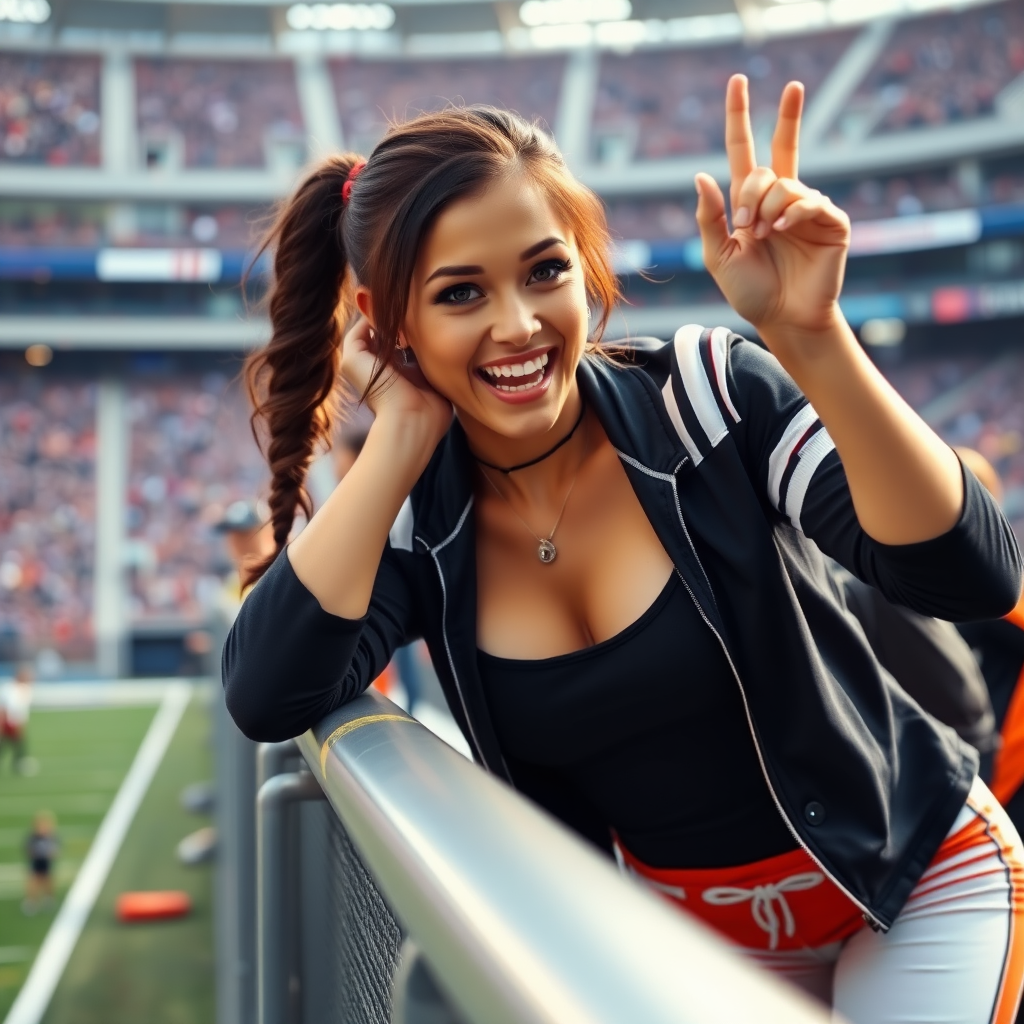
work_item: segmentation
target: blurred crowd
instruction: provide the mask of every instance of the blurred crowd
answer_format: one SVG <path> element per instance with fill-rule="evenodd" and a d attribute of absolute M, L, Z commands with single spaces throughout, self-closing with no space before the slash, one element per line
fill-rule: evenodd
<path fill-rule="evenodd" d="M 304 126 L 298 96 L 294 64 L 289 60 L 227 61 L 152 58 L 135 61 L 139 132 L 148 158 L 158 144 L 183 146 L 180 161 L 185 168 L 258 169 L 274 164 L 274 145 L 294 146 L 305 156 Z"/>
<path fill-rule="evenodd" d="M 112 204 L 0 199 L 0 246 L 23 247 L 58 247 L 93 248 L 111 245 L 174 247 L 212 246 L 225 249 L 250 250 L 267 220 L 267 209 L 245 205 L 200 206 L 172 204 L 147 204 L 143 206 Z"/>
<path fill-rule="evenodd" d="M 381 137 L 389 121 L 403 119 L 421 111 L 437 110 L 452 102 L 470 104 L 490 104 L 514 110 L 531 119 L 538 118 L 553 134 L 562 82 L 565 59 L 561 55 L 511 59 L 469 59 L 377 61 L 333 60 L 329 65 L 347 149 L 368 153 Z"/>
<path fill-rule="evenodd" d="M 128 526 L 132 613 L 133 619 L 184 619 L 199 623 L 219 602 L 222 579 L 230 570 L 221 538 L 213 531 L 233 502 L 254 497 L 262 491 L 266 468 L 249 429 L 249 406 L 237 383 L 220 373 L 132 384 L 128 395 L 131 438 L 128 502 Z"/>
<path fill-rule="evenodd" d="M 772 39 L 756 45 L 730 44 L 678 49 L 652 49 L 602 54 L 592 124 L 592 156 L 601 163 L 622 164 L 721 151 L 723 134 L 722 92 L 730 74 L 744 71 L 752 82 L 752 121 L 759 142 L 770 138 L 781 88 L 794 77 L 805 83 L 810 101 L 859 32 L 859 28 Z M 296 166 L 305 160 L 307 142 L 292 60 L 193 59 L 137 58 L 135 68 L 138 127 L 143 158 L 153 166 L 233 169 Z M 992 114 L 1000 91 L 1024 73 L 1024 0 L 1004 0 L 999 3 L 901 21 L 830 130 L 838 139 L 952 123 Z M 367 152 L 379 140 L 388 120 L 443 106 L 446 102 L 489 103 L 514 109 L 555 129 L 566 57 L 545 55 L 508 58 L 369 60 L 337 58 L 327 62 L 347 148 Z M 99 164 L 99 58 L 91 56 L 0 53 L 0 161 L 85 165 Z"/>
<path fill-rule="evenodd" d="M 1004 507 L 1019 540 L 1024 541 L 1024 355 L 1012 353 L 988 360 L 972 357 L 927 359 L 916 361 L 886 372 L 893 384 L 951 445 L 969 447 L 981 452 L 999 472 L 1005 488 Z"/>
<path fill-rule="evenodd" d="M 965 166 L 950 166 L 908 174 L 863 178 L 856 181 L 822 182 L 821 188 L 856 221 L 861 221 L 1002 204 L 1024 203 L 1024 166 L 1014 168 L 1001 161 L 990 166 L 972 161 Z M 695 217 L 696 196 L 689 194 L 681 196 L 635 199 L 612 199 L 607 204 L 609 223 L 615 238 L 653 241 L 697 237 Z"/>
<path fill-rule="evenodd" d="M 794 78 L 804 82 L 810 99 L 856 35 L 849 30 L 816 34 L 812 47 L 781 38 L 756 47 L 733 45 L 696 49 L 641 51 L 626 55 L 610 53 L 602 56 L 592 130 L 596 160 L 607 163 L 624 163 L 630 160 L 655 160 L 723 150 L 724 114 L 722 99 L 729 76 L 741 71 L 751 79 L 751 115 L 755 136 L 760 141 L 769 137 L 775 122 L 779 97 L 785 84 Z"/>
<path fill-rule="evenodd" d="M 132 622 L 203 623 L 222 603 L 232 568 L 219 527 L 236 503 L 250 502 L 265 491 L 267 470 L 250 432 L 248 403 L 236 380 L 218 373 L 131 382 L 128 403 L 131 434 L 128 491 L 127 552 Z M 0 661 L 12 661 L 28 652 L 47 656 L 49 671 L 58 671 L 63 662 L 84 662 L 92 657 L 91 599 L 94 544 L 95 391 L 90 383 L 47 383 L 24 377 L 0 382 Z M 1024 539 L 1024 354 L 986 358 L 973 356 L 913 360 L 885 370 L 897 389 L 924 414 L 950 443 L 977 448 L 997 467 L 1006 484 L 1006 510 L 1020 538 Z"/>
<path fill-rule="evenodd" d="M 100 58 L 91 56 L 20 53 L 0 53 L 0 162 L 62 166 L 98 166 L 100 161 Z"/>
<path fill-rule="evenodd" d="M 898 25 L 872 70 L 864 79 L 837 123 L 838 135 L 892 132 L 954 123 L 993 114 L 998 93 L 1024 72 L 1024 1 L 1010 0 L 1003 3 L 905 21 Z"/>
<path fill-rule="evenodd" d="M 0 649 L 0 660 L 9 661 L 23 655 L 45 653 L 52 669 L 55 658 L 79 662 L 93 657 L 91 614 L 94 541 L 95 388 L 78 382 L 43 384 L 29 378 L 0 379 Z"/>

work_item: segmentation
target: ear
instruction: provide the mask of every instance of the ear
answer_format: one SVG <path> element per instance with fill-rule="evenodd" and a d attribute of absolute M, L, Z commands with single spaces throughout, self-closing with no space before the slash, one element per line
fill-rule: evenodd
<path fill-rule="evenodd" d="M 357 308 L 370 324 L 371 328 L 375 328 L 375 322 L 373 314 L 372 297 L 369 289 L 362 285 L 356 287 L 355 296 L 355 300 Z"/>

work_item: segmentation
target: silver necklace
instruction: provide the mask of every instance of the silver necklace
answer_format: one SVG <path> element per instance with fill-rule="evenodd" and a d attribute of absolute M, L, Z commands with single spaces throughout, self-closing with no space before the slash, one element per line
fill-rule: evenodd
<path fill-rule="evenodd" d="M 584 436 L 584 451 L 569 488 L 564 499 L 559 513 L 554 525 L 546 538 L 539 537 L 526 521 L 516 510 L 509 500 L 501 491 L 481 466 L 480 470 L 489 484 L 538 543 L 538 558 L 542 564 L 552 564 L 557 556 L 557 550 L 553 542 L 553 538 L 562 518 L 568 502 L 575 485 L 589 446 L 589 421 Z"/>

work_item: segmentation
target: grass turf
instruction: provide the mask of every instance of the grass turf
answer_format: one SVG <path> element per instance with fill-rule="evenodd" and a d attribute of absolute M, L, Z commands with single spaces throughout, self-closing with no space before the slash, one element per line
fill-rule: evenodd
<path fill-rule="evenodd" d="M 12 774 L 9 752 L 0 766 L 0 1021 L 6 1016 L 54 917 L 55 908 L 28 918 L 21 912 L 25 873 L 24 845 L 34 814 L 45 809 L 55 814 L 62 848 L 56 869 L 58 901 L 63 897 L 132 761 L 155 711 L 152 707 L 77 710 L 37 709 L 31 716 L 28 729 L 28 754 L 38 762 L 38 774 L 28 778 Z"/>
<path fill-rule="evenodd" d="M 202 699 L 194 696 L 133 823 L 44 1018 L 44 1024 L 212 1024 L 215 1017 L 212 922 L 212 882 L 210 865 L 187 868 L 177 862 L 174 847 L 186 834 L 210 822 L 182 811 L 178 798 L 184 785 L 211 777 L 210 717 Z M 122 925 L 115 918 L 115 900 L 121 891 L 139 889 L 182 889 L 189 893 L 194 907 L 190 916 L 179 920 Z"/>

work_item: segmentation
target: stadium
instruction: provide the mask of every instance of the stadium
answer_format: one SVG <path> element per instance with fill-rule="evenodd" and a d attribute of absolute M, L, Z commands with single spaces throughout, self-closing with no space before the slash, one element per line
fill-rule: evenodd
<path fill-rule="evenodd" d="M 450 105 L 489 104 L 519 112 L 552 134 L 572 171 L 603 200 L 615 242 L 613 260 L 627 301 L 612 318 L 608 337 L 671 335 L 691 323 L 756 333 L 730 308 L 704 265 L 696 218 L 695 173 L 728 182 L 722 96 L 734 72 L 749 77 L 754 138 L 767 153 L 782 87 L 795 78 L 807 87 L 799 173 L 850 215 L 854 232 L 840 306 L 863 345 L 891 383 L 947 442 L 979 450 L 1003 477 L 1003 511 L 1024 540 L 1024 0 L 479 0 L 279 3 L 274 0 L 0 0 L 0 666 L 30 660 L 39 681 L 215 676 L 218 617 L 232 568 L 216 526 L 235 503 L 266 499 L 268 470 L 249 429 L 250 408 L 240 378 L 243 358 L 270 337 L 262 305 L 271 261 L 255 255 L 271 214 L 312 159 L 337 150 L 369 154 L 391 121 Z M 327 454 L 310 481 L 318 504 L 333 487 Z M 346 838 L 317 832 L 316 842 L 358 860 Z M 248 995 L 217 1019 L 241 1023 Z M 381 940 L 394 961 L 401 935 Z"/>

